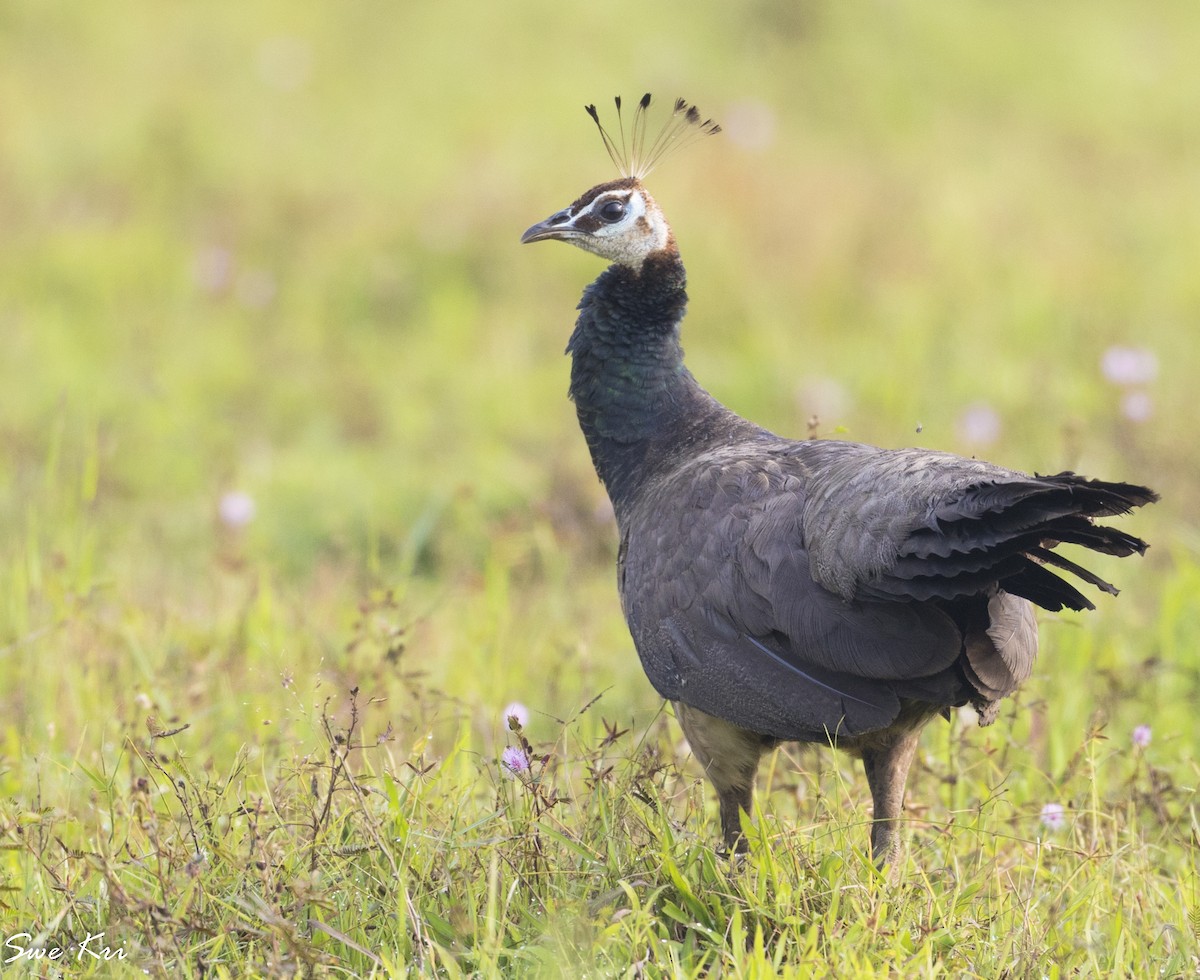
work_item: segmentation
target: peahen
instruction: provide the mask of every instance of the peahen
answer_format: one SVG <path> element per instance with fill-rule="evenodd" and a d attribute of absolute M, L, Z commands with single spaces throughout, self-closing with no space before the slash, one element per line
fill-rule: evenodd
<path fill-rule="evenodd" d="M 1062 542 L 1118 557 L 1144 552 L 1147 544 L 1122 530 L 1094 523 L 1158 499 L 1149 488 L 1073 475 L 1033 476 L 974 459 L 919 449 L 888 450 L 842 441 L 784 439 L 731 412 L 705 391 L 685 367 L 679 336 L 686 303 L 684 267 L 670 225 L 641 180 L 662 154 L 688 137 L 720 130 L 681 99 L 663 132 L 646 148 L 647 95 L 638 103 L 628 145 L 622 128 L 619 147 L 587 106 L 624 177 L 599 184 L 522 235 L 522 243 L 554 239 L 571 243 L 613 263 L 584 292 L 568 352 L 572 358 L 570 393 L 597 472 L 611 498 L 620 534 L 618 580 L 623 611 L 646 674 L 659 694 L 673 703 L 677 719 L 717 793 L 724 842 L 733 851 L 745 849 L 740 812 L 750 810 L 759 756 L 782 740 L 825 743 L 861 754 L 873 801 L 872 853 L 883 864 L 895 851 L 907 776 L 924 723 L 956 706 L 973 705 L 984 725 L 996 719 L 999 702 L 1029 676 L 1038 650 L 1034 605 L 1050 610 L 1094 608 L 1064 573 L 1111 594 L 1117 589 L 1053 549 Z"/>

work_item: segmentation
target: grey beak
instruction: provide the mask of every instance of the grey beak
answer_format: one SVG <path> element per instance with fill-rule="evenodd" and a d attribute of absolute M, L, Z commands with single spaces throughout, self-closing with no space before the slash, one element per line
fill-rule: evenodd
<path fill-rule="evenodd" d="M 571 213 L 569 209 L 562 209 L 543 221 L 532 226 L 523 233 L 520 240 L 522 244 L 544 240 L 564 238 L 570 230 L 570 223 Z"/>

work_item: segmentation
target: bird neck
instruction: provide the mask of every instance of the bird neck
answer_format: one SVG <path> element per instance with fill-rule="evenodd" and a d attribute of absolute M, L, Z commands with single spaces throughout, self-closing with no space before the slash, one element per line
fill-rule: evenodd
<path fill-rule="evenodd" d="M 682 446 L 692 445 L 714 414 L 730 414 L 704 390 L 684 366 L 678 328 L 686 308 L 686 274 L 678 252 L 672 247 L 652 254 L 638 269 L 617 264 L 610 267 L 584 291 L 576 327 L 566 351 L 572 356 L 570 393 L 598 475 L 605 485 L 619 520 L 638 492 L 659 466 L 675 457 Z"/>

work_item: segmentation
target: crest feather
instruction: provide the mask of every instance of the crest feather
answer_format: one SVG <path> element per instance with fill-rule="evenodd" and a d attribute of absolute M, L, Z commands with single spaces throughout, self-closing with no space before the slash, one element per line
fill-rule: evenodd
<path fill-rule="evenodd" d="M 628 140 L 621 111 L 622 102 L 620 95 L 614 98 L 618 123 L 619 144 L 601 123 L 595 105 L 586 105 L 585 109 L 598 128 L 607 153 L 623 177 L 642 179 L 666 156 L 703 136 L 714 135 L 721 131 L 721 127 L 711 119 L 703 119 L 697 107 L 680 98 L 675 100 L 673 111 L 647 149 L 647 112 L 652 102 L 651 93 L 645 93 L 635 108 Z"/>

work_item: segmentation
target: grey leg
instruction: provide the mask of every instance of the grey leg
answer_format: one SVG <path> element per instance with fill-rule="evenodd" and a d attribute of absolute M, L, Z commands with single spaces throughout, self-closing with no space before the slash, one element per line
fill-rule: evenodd
<path fill-rule="evenodd" d="M 751 812 L 755 778 L 759 761 L 768 744 L 761 735 L 743 729 L 678 702 L 674 702 L 675 713 L 694 754 L 717 792 L 722 833 L 727 848 L 733 853 L 743 853 L 749 848 L 741 830 L 739 811 Z"/>
<path fill-rule="evenodd" d="M 897 733 L 889 733 L 878 740 L 863 746 L 861 752 L 865 771 L 873 799 L 874 821 L 871 834 L 872 854 L 876 864 L 881 867 L 891 862 L 898 852 L 900 843 L 898 822 L 902 811 L 907 776 L 918 745 L 920 728 Z"/>

